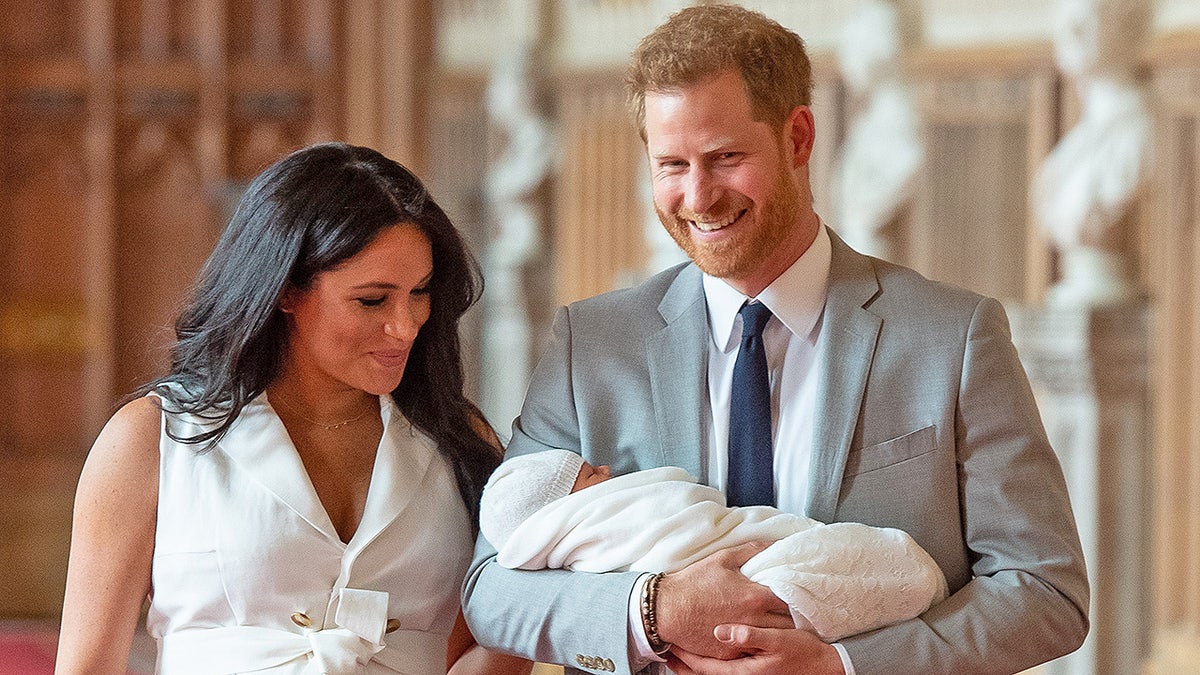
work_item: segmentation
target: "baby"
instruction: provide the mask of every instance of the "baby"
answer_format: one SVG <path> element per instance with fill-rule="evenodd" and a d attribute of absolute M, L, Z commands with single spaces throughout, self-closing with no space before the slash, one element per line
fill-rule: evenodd
<path fill-rule="evenodd" d="M 586 572 L 640 571 L 674 572 L 718 550 L 753 541 L 775 542 L 752 558 L 740 569 L 750 580 L 767 586 L 788 604 L 796 627 L 812 631 L 828 642 L 916 617 L 948 594 L 945 579 L 933 559 L 903 531 L 851 523 L 824 524 L 768 506 L 727 507 L 722 492 L 697 483 L 685 470 L 663 466 L 611 478 L 608 466 L 593 467 L 575 453 L 559 449 L 508 459 L 492 474 L 482 496 L 480 522 L 482 533 L 498 551 L 497 562 L 508 568 L 531 569 L 558 568 Z"/>

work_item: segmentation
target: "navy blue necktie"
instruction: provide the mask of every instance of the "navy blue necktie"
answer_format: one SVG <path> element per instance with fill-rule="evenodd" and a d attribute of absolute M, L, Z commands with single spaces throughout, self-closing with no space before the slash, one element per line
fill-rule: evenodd
<path fill-rule="evenodd" d="M 730 427 L 728 457 L 727 503 L 731 506 L 774 505 L 771 411 L 767 364 L 762 338 L 762 331 L 772 315 L 769 309 L 761 303 L 747 303 L 739 310 L 742 317 L 742 335 L 740 349 L 734 365 L 730 411 Z"/>

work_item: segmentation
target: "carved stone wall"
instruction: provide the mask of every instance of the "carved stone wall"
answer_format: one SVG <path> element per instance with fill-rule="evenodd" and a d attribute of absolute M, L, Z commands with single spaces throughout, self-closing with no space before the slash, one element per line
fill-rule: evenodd
<path fill-rule="evenodd" d="M 1050 441 L 1063 466 L 1091 584 L 1091 631 L 1080 650 L 1036 669 L 1043 675 L 1120 675 L 1137 672 L 1148 650 L 1150 631 L 1150 562 L 1152 471 L 1153 464 L 1148 369 L 1148 301 L 1141 299 L 1121 305 L 1093 310 L 1086 307 L 1061 308 L 1009 307 L 1013 336 L 1034 391 Z"/>

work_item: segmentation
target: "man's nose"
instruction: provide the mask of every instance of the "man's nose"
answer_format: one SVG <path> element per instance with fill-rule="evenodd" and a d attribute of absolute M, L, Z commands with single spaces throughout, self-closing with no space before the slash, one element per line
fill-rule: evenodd
<path fill-rule="evenodd" d="M 713 179 L 709 172 L 701 168 L 693 168 L 685 179 L 684 194 L 684 206 L 689 210 L 697 215 L 706 213 L 718 200 L 720 195 L 720 187 Z"/>

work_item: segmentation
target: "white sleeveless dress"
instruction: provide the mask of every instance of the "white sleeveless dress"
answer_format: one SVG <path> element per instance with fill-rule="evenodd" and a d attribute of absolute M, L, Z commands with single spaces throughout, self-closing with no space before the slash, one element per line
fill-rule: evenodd
<path fill-rule="evenodd" d="M 384 431 L 377 453 L 362 521 L 349 544 L 341 542 L 280 419 L 262 395 L 248 405 L 217 446 L 204 454 L 161 433 L 160 483 L 148 631 L 158 641 L 158 672 L 168 675 L 233 673 L 318 674 L 401 673 L 405 675 L 444 675 L 447 640 L 459 608 L 459 591 L 472 554 L 473 542 L 468 513 L 459 495 L 453 472 L 429 438 L 413 429 L 388 395 L 380 398 Z M 194 416 L 164 413 L 164 421 L 177 436 L 192 436 L 206 423 Z"/>

